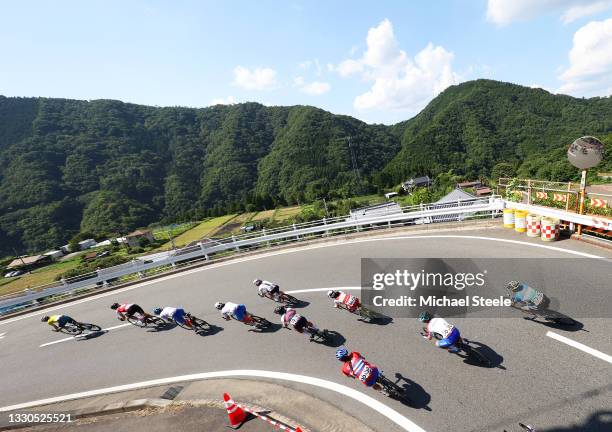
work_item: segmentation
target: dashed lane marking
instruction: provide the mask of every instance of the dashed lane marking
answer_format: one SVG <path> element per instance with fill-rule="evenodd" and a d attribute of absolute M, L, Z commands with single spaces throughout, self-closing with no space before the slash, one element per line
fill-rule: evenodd
<path fill-rule="evenodd" d="M 88 335 L 86 334 L 80 334 L 82 335 L 77 335 L 54 341 L 42 344 L 38 347 L 44 347 L 72 340 L 74 340 L 85 337 Z M 100 332 L 107 332 L 116 329 L 132 325 L 133 324 L 127 323 L 119 325 L 102 329 Z"/>
<path fill-rule="evenodd" d="M 553 332 L 549 331 L 546 334 L 546 336 L 564 343 L 575 348 L 607 362 L 612 364 L 612 356 L 609 355 L 578 342 Z"/>

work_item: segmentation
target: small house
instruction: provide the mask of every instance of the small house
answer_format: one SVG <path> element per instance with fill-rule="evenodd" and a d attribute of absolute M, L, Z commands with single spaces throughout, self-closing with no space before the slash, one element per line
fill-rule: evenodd
<path fill-rule="evenodd" d="M 43 255 L 48 256 L 53 260 L 57 260 L 63 257 L 64 256 L 64 252 L 61 250 L 53 250 L 43 254 Z"/>
<path fill-rule="evenodd" d="M 413 178 L 407 181 L 402 184 L 402 189 L 406 192 L 411 192 L 415 189 L 420 187 L 424 187 L 428 188 L 432 186 L 433 182 L 428 176 L 419 177 Z"/>
<path fill-rule="evenodd" d="M 34 256 L 25 256 L 17 258 L 12 261 L 8 264 L 7 269 L 14 269 L 27 270 L 43 266 L 50 263 L 52 260 L 50 256 L 46 255 L 36 255 Z"/>
<path fill-rule="evenodd" d="M 141 240 L 145 239 L 151 242 L 155 240 L 153 235 L 150 230 L 138 230 L 129 234 L 125 237 L 125 241 L 129 247 L 139 247 L 141 243 Z"/>
<path fill-rule="evenodd" d="M 81 241 L 77 244 L 79 244 L 79 249 L 81 250 L 85 250 L 89 249 L 93 247 L 97 244 L 96 240 L 92 239 L 88 239 Z"/>

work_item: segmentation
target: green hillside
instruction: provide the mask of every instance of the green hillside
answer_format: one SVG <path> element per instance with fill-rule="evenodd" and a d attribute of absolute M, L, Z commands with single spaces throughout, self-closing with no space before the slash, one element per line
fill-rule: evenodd
<path fill-rule="evenodd" d="M 109 100 L 83 101 L 41 98 L 0 98 L 0 256 L 57 247 L 82 230 L 96 234 L 121 233 L 155 222 L 182 222 L 246 210 L 253 211 L 312 201 L 320 197 L 339 198 L 375 192 L 412 176 L 450 171 L 468 177 L 507 174 L 563 180 L 576 177 L 577 172 L 565 162 L 565 148 L 576 137 L 587 134 L 601 137 L 612 147 L 612 98 L 578 99 L 505 83 L 478 80 L 451 87 L 438 96 L 418 116 L 393 126 L 373 125 L 308 106 L 268 107 L 255 103 L 197 109 L 148 107 Z M 601 170 L 612 171 L 610 156 Z M 353 170 L 352 155 L 359 169 L 359 178 Z"/>

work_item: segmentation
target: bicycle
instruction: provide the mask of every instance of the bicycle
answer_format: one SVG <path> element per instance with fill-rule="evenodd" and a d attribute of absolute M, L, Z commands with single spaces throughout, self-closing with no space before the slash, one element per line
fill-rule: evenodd
<path fill-rule="evenodd" d="M 325 329 L 320 330 L 313 325 L 309 327 L 305 327 L 304 330 L 305 331 L 310 334 L 310 340 L 311 342 L 315 341 L 319 341 L 323 343 L 328 342 L 330 337 L 329 330 Z"/>
<path fill-rule="evenodd" d="M 159 317 L 150 315 L 142 316 L 137 317 L 136 315 L 127 316 L 127 321 L 132 324 L 138 327 L 143 328 L 150 326 L 148 325 L 152 325 L 155 327 L 165 325 L 166 321 Z"/>
<path fill-rule="evenodd" d="M 289 305 L 296 305 L 300 303 L 298 299 L 280 290 L 277 294 L 272 294 L 268 292 L 262 295 L 258 290 L 258 294 L 260 297 L 264 297 L 279 303 L 283 303 Z"/>
<path fill-rule="evenodd" d="M 100 332 L 102 330 L 100 326 L 88 323 L 83 323 L 77 322 L 73 323 L 69 322 L 64 325 L 59 331 L 65 334 L 76 336 L 81 334 L 85 331 L 92 333 Z"/>
<path fill-rule="evenodd" d="M 259 329 L 266 328 L 272 325 L 272 323 L 266 319 L 265 318 L 250 314 L 248 314 L 242 322 L 247 325 L 255 327 Z"/>
<path fill-rule="evenodd" d="M 492 363 L 490 359 L 483 354 L 477 349 L 472 347 L 469 345 L 470 341 L 466 338 L 460 338 L 454 345 L 459 349 L 453 353 L 459 355 L 463 351 L 468 358 L 473 358 L 479 363 L 488 367 L 492 367 Z M 421 336 L 426 337 L 427 333 L 420 331 Z"/>
<path fill-rule="evenodd" d="M 186 313 L 184 317 L 184 323 L 177 322 L 177 325 L 183 328 L 188 330 L 192 330 L 196 332 L 210 330 L 211 326 L 204 320 L 196 317 L 190 313 Z"/>
<path fill-rule="evenodd" d="M 394 382 L 389 379 L 380 371 L 376 382 L 380 385 L 380 392 L 384 395 L 391 398 L 399 401 L 403 401 L 407 403 L 411 403 L 410 398 L 406 395 L 406 391 L 401 387 Z"/>

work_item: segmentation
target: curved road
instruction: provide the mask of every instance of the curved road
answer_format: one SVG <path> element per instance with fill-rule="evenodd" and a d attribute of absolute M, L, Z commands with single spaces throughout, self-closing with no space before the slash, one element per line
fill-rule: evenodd
<path fill-rule="evenodd" d="M 390 235 L 351 241 L 327 243 L 248 257 L 193 270 L 55 308 L 44 313 L 65 313 L 81 321 L 94 322 L 105 328 L 120 326 L 109 306 L 113 301 L 138 303 L 145 307 L 179 305 L 223 329 L 216 334 L 202 337 L 178 328 L 156 333 L 124 325 L 94 338 L 53 343 L 63 338 L 38 321 L 43 311 L 0 323 L 0 352 L 1 378 L 0 407 L 62 395 L 149 380 L 205 372 L 252 369 L 302 375 L 342 384 L 378 400 L 427 431 L 500 431 L 521 421 L 539 425 L 545 431 L 598 430 L 597 426 L 580 429 L 593 415 L 612 412 L 612 363 L 547 335 L 549 331 L 607 354 L 612 354 L 611 318 L 580 318 L 586 331 L 571 332 L 516 318 L 469 318 L 452 320 L 469 339 L 478 341 L 500 356 L 502 368 L 486 369 L 470 365 L 420 339 L 415 319 L 396 319 L 386 326 L 359 322 L 354 315 L 333 309 L 322 288 L 360 286 L 360 258 L 439 258 L 575 258 L 576 264 L 570 267 L 566 261 L 549 260 L 559 278 L 572 278 L 585 283 L 578 289 L 554 294 L 565 302 L 588 302 L 611 305 L 612 264 L 607 260 L 578 262 L 587 255 L 610 256 L 605 250 L 570 241 L 556 243 L 551 247 L 498 229 L 481 233 L 469 232 L 456 235 Z M 397 372 L 409 379 L 411 396 L 419 408 L 406 407 L 342 376 L 332 347 L 307 342 L 304 337 L 284 329 L 268 333 L 252 333 L 241 323 L 223 321 L 212 305 L 217 300 L 244 302 L 251 312 L 275 320 L 272 301 L 259 298 L 250 282 L 256 276 L 278 282 L 285 291 L 299 290 L 297 297 L 310 303 L 302 312 L 318 325 L 339 332 L 350 348 L 361 352 L 391 377 Z M 405 429 L 359 401 L 319 387 L 293 382 L 282 384 L 311 393 L 351 413 L 376 430 L 397 431 Z"/>

